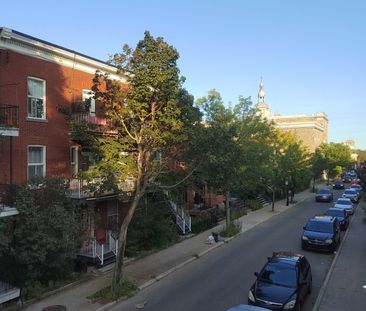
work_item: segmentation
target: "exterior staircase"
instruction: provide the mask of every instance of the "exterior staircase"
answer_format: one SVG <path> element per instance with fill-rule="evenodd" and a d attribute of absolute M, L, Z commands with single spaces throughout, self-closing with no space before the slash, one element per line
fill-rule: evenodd
<path fill-rule="evenodd" d="M 261 205 L 263 207 L 267 206 L 271 204 L 271 202 L 266 199 L 266 198 L 261 195 L 258 195 L 256 198 Z"/>
<path fill-rule="evenodd" d="M 187 211 L 183 208 L 178 206 L 171 198 L 168 191 L 164 191 L 164 193 L 168 199 L 168 202 L 171 208 L 172 212 L 175 217 L 176 223 L 180 230 L 183 235 L 187 234 L 191 232 L 191 217 Z"/>

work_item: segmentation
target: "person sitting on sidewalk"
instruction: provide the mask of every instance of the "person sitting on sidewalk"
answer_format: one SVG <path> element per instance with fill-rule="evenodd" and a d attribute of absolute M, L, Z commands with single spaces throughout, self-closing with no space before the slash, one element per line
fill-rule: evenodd
<path fill-rule="evenodd" d="M 206 242 L 207 244 L 211 244 L 215 243 L 215 240 L 213 235 L 211 234 L 210 234 L 207 239 Z"/>
<path fill-rule="evenodd" d="M 221 241 L 223 241 L 223 240 L 219 232 L 212 232 L 212 236 L 213 236 L 215 242 L 217 243 Z"/>

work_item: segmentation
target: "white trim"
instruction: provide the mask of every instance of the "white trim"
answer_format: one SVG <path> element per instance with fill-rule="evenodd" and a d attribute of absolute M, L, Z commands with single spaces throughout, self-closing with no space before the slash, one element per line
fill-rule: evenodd
<path fill-rule="evenodd" d="M 3 292 L 0 292 L 0 304 L 2 304 L 3 303 L 19 297 L 20 297 L 20 289 L 16 287 L 14 287 L 10 289 Z"/>
<path fill-rule="evenodd" d="M 14 207 L 10 207 L 5 205 L 1 205 L 0 203 L 0 218 L 5 217 L 11 216 L 19 214 L 19 211 Z"/>
<path fill-rule="evenodd" d="M 0 128 L 0 136 L 5 136 L 10 137 L 8 136 L 14 137 L 18 137 L 19 135 L 19 129 L 17 128 L 8 128 L 4 127 L 6 128 Z"/>
<path fill-rule="evenodd" d="M 323 132 L 325 130 L 324 127 L 317 123 L 311 122 L 296 122 L 292 123 L 288 122 L 290 123 L 275 123 L 275 128 L 288 129 L 307 128 L 313 128 Z"/>
<path fill-rule="evenodd" d="M 44 145 L 28 145 L 27 148 L 27 180 L 29 180 L 29 148 L 33 148 L 33 147 L 37 148 L 42 148 L 43 154 L 43 160 L 44 162 L 42 163 L 44 167 L 43 172 L 43 176 L 40 177 L 46 177 L 46 146 Z M 31 163 L 34 165 L 40 165 L 42 164 L 37 164 Z"/>
<path fill-rule="evenodd" d="M 275 120 L 276 119 L 285 119 L 290 118 L 288 119 L 296 118 L 318 119 L 317 120 L 323 119 L 328 120 L 326 114 L 322 112 L 318 112 L 311 115 L 300 114 L 298 115 L 275 115 L 271 116 L 271 119 Z"/>
<path fill-rule="evenodd" d="M 46 101 L 46 80 L 37 77 L 31 76 L 27 76 L 27 118 L 29 118 L 35 120 L 47 120 L 47 116 Z M 43 99 L 42 97 L 43 103 L 43 112 L 44 116 L 43 118 L 33 117 L 35 116 L 30 116 L 29 113 L 28 108 L 29 110 L 28 103 L 29 96 L 28 91 L 28 81 L 30 80 L 34 80 L 39 81 L 43 83 Z"/>
<path fill-rule="evenodd" d="M 29 38 L 13 32 L 11 29 L 6 29 L 6 35 L 0 34 L 0 49 L 10 50 L 22 54 L 52 62 L 64 66 L 85 72 L 94 75 L 96 70 L 98 70 L 104 73 L 108 73 L 112 80 L 117 80 L 123 83 L 127 83 L 127 79 L 126 76 L 117 74 L 117 68 L 96 60 L 91 59 L 85 56 L 80 55 L 75 52 L 68 51 L 60 47 L 58 47 L 33 39 Z"/>

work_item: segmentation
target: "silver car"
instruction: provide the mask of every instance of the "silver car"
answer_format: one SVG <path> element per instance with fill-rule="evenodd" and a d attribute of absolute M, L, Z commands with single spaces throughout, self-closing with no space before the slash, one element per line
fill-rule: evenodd
<path fill-rule="evenodd" d="M 336 202 L 334 206 L 336 208 L 341 208 L 346 210 L 347 215 L 352 215 L 354 212 L 354 207 L 352 202 L 351 199 L 347 198 L 339 198 Z"/>
<path fill-rule="evenodd" d="M 352 189 L 348 189 L 344 191 L 342 195 L 343 198 L 349 198 L 352 202 L 357 203 L 359 200 L 359 196 L 356 190 Z"/>

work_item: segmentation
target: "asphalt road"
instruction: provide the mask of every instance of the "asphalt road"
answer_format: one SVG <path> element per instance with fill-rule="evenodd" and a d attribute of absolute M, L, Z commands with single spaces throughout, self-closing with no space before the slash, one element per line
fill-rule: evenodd
<path fill-rule="evenodd" d="M 303 306 L 303 310 L 312 310 L 321 286 L 335 254 L 306 251 L 301 250 L 301 243 L 302 228 L 306 223 L 307 219 L 316 214 L 323 214 L 334 203 L 316 203 L 312 198 L 301 203 L 246 232 L 226 245 L 215 250 L 140 292 L 135 296 L 114 306 L 111 310 L 136 310 L 136 305 L 144 304 L 144 310 L 159 311 L 223 311 L 232 306 L 247 302 L 247 295 L 250 287 L 255 279 L 253 273 L 260 270 L 266 261 L 266 257 L 271 255 L 272 251 L 278 251 L 282 250 L 298 252 L 305 254 L 311 264 L 313 276 L 313 289 L 312 294 L 308 296 Z M 334 191 L 335 201 L 343 191 Z"/>

